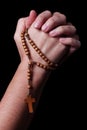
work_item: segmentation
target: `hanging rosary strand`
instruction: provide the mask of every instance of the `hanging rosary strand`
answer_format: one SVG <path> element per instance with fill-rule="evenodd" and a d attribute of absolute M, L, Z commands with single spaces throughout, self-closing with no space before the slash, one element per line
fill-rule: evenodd
<path fill-rule="evenodd" d="M 39 55 L 47 64 L 46 70 L 47 69 L 55 69 L 59 66 L 57 65 L 59 64 L 51 62 L 43 53 L 37 46 L 34 42 L 33 39 L 32 41 L 29 35 L 27 30 L 26 32 L 26 38 L 27 38 L 29 43 L 33 48 Z M 44 68 L 46 68 L 41 66 L 45 66 L 44 65 L 38 62 L 36 62 L 36 65 L 44 69 Z"/>
<path fill-rule="evenodd" d="M 32 66 L 34 65 L 32 65 L 30 52 L 28 46 L 27 47 L 25 36 L 26 32 L 22 32 L 21 35 L 22 46 L 23 46 L 25 53 L 28 57 L 29 60 L 27 73 L 28 85 L 29 93 L 25 100 L 25 101 L 28 105 L 29 113 L 33 113 L 34 109 L 33 111 L 33 103 L 35 102 L 35 98 L 32 98 L 32 88 L 33 90 L 32 83 Z"/>
<path fill-rule="evenodd" d="M 21 39 L 22 45 L 24 49 L 25 53 L 27 56 L 29 60 L 27 74 L 28 83 L 28 87 L 27 88 L 29 89 L 29 93 L 25 100 L 25 101 L 28 105 L 29 113 L 33 113 L 34 112 L 33 107 L 33 103 L 35 102 L 35 98 L 32 97 L 33 88 L 32 84 L 32 80 L 33 76 L 32 78 L 33 74 L 33 66 L 36 65 L 41 68 L 44 69 L 49 70 L 53 70 L 57 68 L 58 66 L 58 64 L 51 62 L 42 52 L 33 41 L 33 39 L 32 41 L 28 33 L 28 32 L 27 28 L 26 31 L 21 33 Z M 28 40 L 28 42 L 39 55 L 47 64 L 48 65 L 45 65 L 39 62 L 33 61 L 30 53 L 29 46 L 28 47 L 27 42 Z M 27 41 L 26 40 L 27 38 Z"/>

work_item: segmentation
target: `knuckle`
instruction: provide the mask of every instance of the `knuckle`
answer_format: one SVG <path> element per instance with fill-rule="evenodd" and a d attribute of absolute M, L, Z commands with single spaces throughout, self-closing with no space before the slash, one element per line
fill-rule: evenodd
<path fill-rule="evenodd" d="M 53 15 L 60 16 L 60 13 L 58 12 L 54 12 Z"/>
<path fill-rule="evenodd" d="M 20 18 L 19 20 L 18 18 L 18 24 L 20 24 L 24 22 L 24 18 Z"/>
<path fill-rule="evenodd" d="M 65 15 L 59 12 L 54 12 L 54 14 L 53 15 L 59 18 L 61 18 L 65 23 L 67 20 L 67 19 Z"/>
<path fill-rule="evenodd" d="M 81 46 L 81 43 L 78 39 L 78 48 L 82 47 Z"/>
<path fill-rule="evenodd" d="M 48 10 L 45 11 L 37 16 L 39 17 L 37 18 L 42 19 L 47 16 L 51 16 L 51 12 Z"/>
<path fill-rule="evenodd" d="M 50 22 L 55 24 L 56 22 L 56 20 L 53 16 L 50 20 Z"/>
<path fill-rule="evenodd" d="M 77 30 L 75 26 L 73 25 L 69 25 L 67 26 L 69 30 L 72 30 L 75 34 Z"/>
<path fill-rule="evenodd" d="M 78 32 L 77 31 L 76 27 L 72 25 L 72 27 L 74 31 L 74 32 Z"/>
<path fill-rule="evenodd" d="M 66 23 L 67 19 L 66 16 L 63 14 L 62 15 L 63 22 L 64 20 Z"/>
<path fill-rule="evenodd" d="M 44 14 L 52 15 L 50 14 L 52 14 L 51 11 L 47 10 L 43 12 L 45 13 Z"/>
<path fill-rule="evenodd" d="M 64 26 L 60 26 L 59 29 L 60 32 L 63 32 L 64 30 Z"/>
<path fill-rule="evenodd" d="M 16 41 L 17 37 L 16 31 L 13 37 L 14 41 Z"/>
<path fill-rule="evenodd" d="M 69 43 L 73 43 L 74 41 L 74 39 L 73 38 L 69 38 Z"/>

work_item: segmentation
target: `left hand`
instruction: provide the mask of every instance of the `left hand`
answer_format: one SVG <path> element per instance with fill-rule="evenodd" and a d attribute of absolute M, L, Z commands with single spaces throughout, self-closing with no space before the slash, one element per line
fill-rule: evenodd
<path fill-rule="evenodd" d="M 53 15 L 52 14 L 48 20 L 47 21 L 47 16 L 44 15 L 46 15 L 43 11 L 36 19 L 34 23 L 34 27 L 38 29 L 40 29 L 44 32 L 49 33 L 50 36 L 53 37 L 57 37 L 59 38 L 59 42 L 63 43 L 62 44 L 70 47 L 69 50 L 68 55 L 70 55 L 75 51 L 81 46 L 81 44 L 79 40 L 79 36 L 76 34 L 76 30 L 75 26 L 70 23 L 67 23 L 66 20 L 67 19 L 65 15 L 61 14 L 58 12 L 54 12 Z"/>
<path fill-rule="evenodd" d="M 80 47 L 81 43 L 80 43 L 78 35 L 76 33 L 76 27 L 71 24 L 66 22 L 66 16 L 58 12 L 53 13 L 53 14 L 49 11 L 45 11 L 41 13 L 40 13 L 35 20 L 29 29 L 29 31 L 28 31 L 32 40 L 33 40 L 42 51 L 45 55 L 46 53 L 47 57 L 49 57 L 52 61 L 57 62 L 59 63 L 63 56 L 64 56 L 65 59 Z M 36 53 L 34 57 L 33 59 L 36 58 Z M 33 53 L 32 58 L 34 54 L 34 52 L 32 49 Z M 65 54 L 68 53 L 67 55 Z"/>

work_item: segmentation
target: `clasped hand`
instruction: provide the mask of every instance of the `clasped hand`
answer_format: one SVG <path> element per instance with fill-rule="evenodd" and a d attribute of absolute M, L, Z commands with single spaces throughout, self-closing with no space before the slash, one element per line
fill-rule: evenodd
<path fill-rule="evenodd" d="M 81 43 L 80 43 L 78 35 L 76 34 L 76 30 L 75 26 L 68 22 L 67 23 L 67 19 L 65 15 L 60 13 L 61 12 L 54 12 L 53 14 L 49 11 L 48 10 L 44 11 L 38 15 L 37 15 L 36 11 L 32 10 L 29 15 L 29 16 L 24 18 L 20 18 L 18 21 L 16 30 L 14 35 L 14 39 L 16 43 L 20 56 L 21 60 L 26 57 L 25 53 L 22 46 L 20 37 L 21 33 L 22 32 L 26 30 L 28 27 L 28 32 L 31 38 L 45 55 L 53 62 L 59 63 L 60 61 L 65 59 L 80 47 Z M 33 48 L 29 45 L 30 51 L 31 51 L 31 55 L 33 60 L 40 61 L 42 60 L 36 53 Z"/>

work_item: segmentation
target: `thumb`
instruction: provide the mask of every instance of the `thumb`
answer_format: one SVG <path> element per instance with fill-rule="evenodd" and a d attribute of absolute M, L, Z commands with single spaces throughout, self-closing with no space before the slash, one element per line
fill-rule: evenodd
<path fill-rule="evenodd" d="M 35 10 L 31 10 L 29 16 L 26 18 L 25 23 L 26 28 L 29 28 L 32 23 L 33 23 L 36 18 L 37 14 Z"/>

